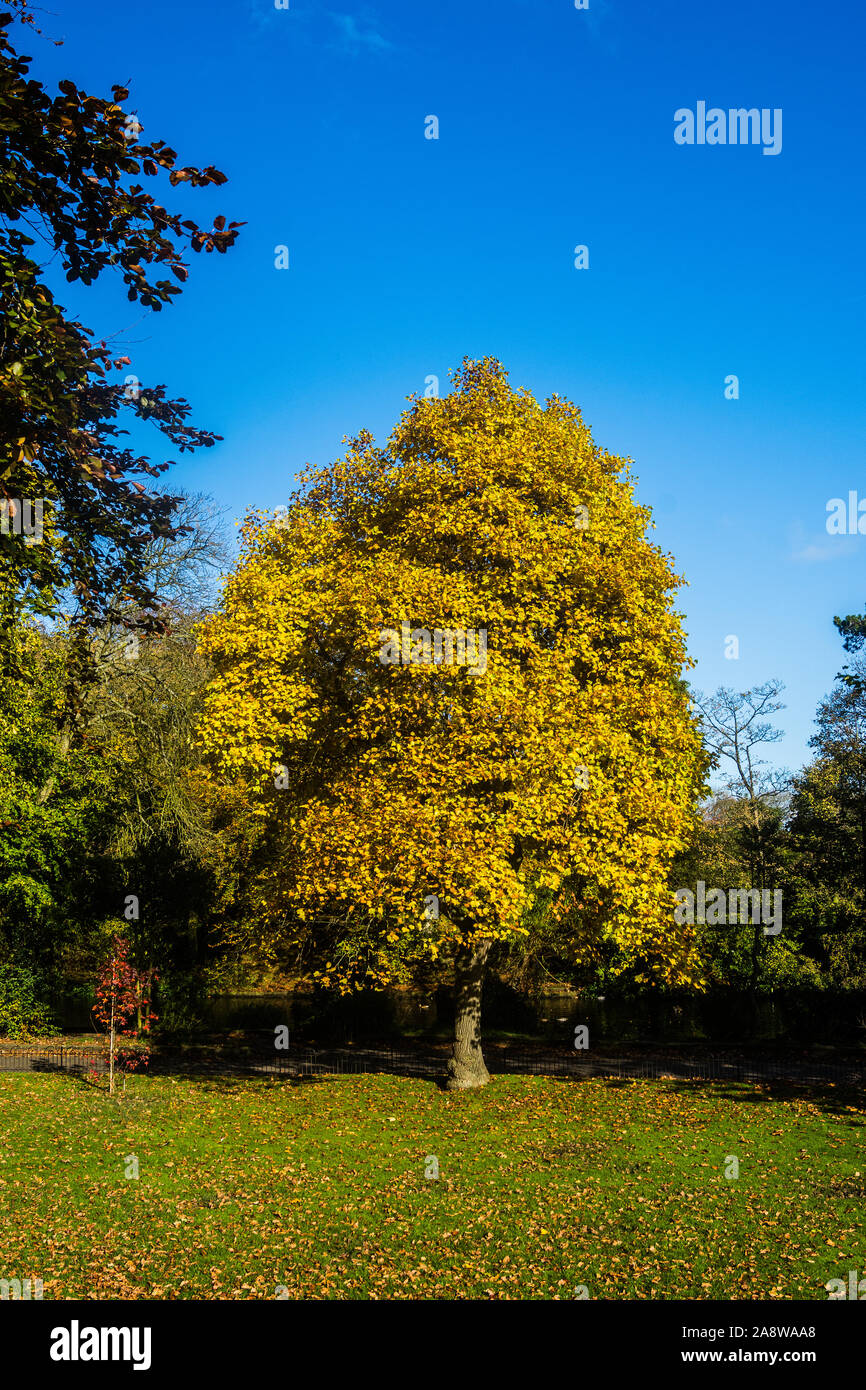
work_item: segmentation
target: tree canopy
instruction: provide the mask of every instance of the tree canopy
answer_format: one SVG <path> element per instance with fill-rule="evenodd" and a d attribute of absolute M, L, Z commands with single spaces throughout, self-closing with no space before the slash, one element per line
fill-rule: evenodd
<path fill-rule="evenodd" d="M 137 625 L 148 627 L 154 596 L 144 579 L 144 553 L 153 536 L 171 536 L 175 498 L 152 484 L 169 465 L 127 447 L 125 422 L 150 421 L 180 453 L 213 444 L 219 436 L 190 424 L 188 402 L 170 398 L 163 383 L 145 387 L 129 372 L 130 358 L 111 349 L 58 303 L 48 284 L 48 268 L 88 287 L 107 270 L 117 274 L 130 300 L 157 312 L 177 295 L 188 274 L 185 250 L 225 253 L 242 225 L 218 215 L 209 231 L 163 206 L 139 180 L 167 176 L 170 186 L 223 184 L 226 178 L 217 168 L 179 165 L 177 153 L 163 141 L 140 142 L 141 123 L 125 109 L 129 90 L 114 85 L 111 97 L 94 97 L 65 79 L 54 96 L 30 73 L 30 59 L 12 47 L 8 13 L 0 15 L 0 419 L 0 612 L 54 613 L 62 597 L 84 621 L 105 617 L 117 592 L 134 597 L 139 607 Z M 34 540 L 33 508 L 42 513 Z"/>
<path fill-rule="evenodd" d="M 666 871 L 690 828 L 692 802 L 705 765 L 681 675 L 686 659 L 670 559 L 645 537 L 650 512 L 636 505 L 627 465 L 596 446 L 576 407 L 554 395 L 543 407 L 526 391 L 513 391 L 498 361 L 464 361 L 448 397 L 415 400 L 383 448 L 362 432 L 333 467 L 308 473 L 283 517 L 249 514 L 239 565 L 226 585 L 223 607 L 202 629 L 202 645 L 215 666 L 202 733 L 204 747 L 227 774 L 244 776 L 264 818 L 283 832 L 282 846 L 261 889 L 263 930 L 320 957 L 319 979 L 342 986 L 397 979 L 407 961 L 520 938 L 540 897 L 555 914 L 578 905 L 585 934 L 615 937 L 627 959 L 640 959 L 661 978 L 694 983 L 696 972 L 688 928 L 674 928 Z"/>

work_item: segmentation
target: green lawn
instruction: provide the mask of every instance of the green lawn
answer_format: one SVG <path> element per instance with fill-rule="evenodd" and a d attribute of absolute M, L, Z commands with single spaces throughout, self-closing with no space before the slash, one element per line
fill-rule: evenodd
<path fill-rule="evenodd" d="M 292 1298 L 572 1298 L 581 1284 L 592 1298 L 826 1298 L 825 1281 L 866 1269 L 864 1103 L 838 1091 L 684 1082 L 565 1081 L 536 1078 L 496 1078 L 483 1093 L 447 1095 L 428 1082 L 394 1077 L 329 1077 L 303 1082 L 134 1077 L 118 1100 L 74 1076 L 0 1075 L 0 1278 L 42 1277 L 45 1298 L 274 1298 L 281 1284 Z M 139 1179 L 125 1178 L 126 1156 L 138 1157 Z M 724 1177 L 728 1154 L 739 1158 L 739 1178 Z M 439 1180 L 424 1176 L 428 1154 L 438 1159 Z"/>

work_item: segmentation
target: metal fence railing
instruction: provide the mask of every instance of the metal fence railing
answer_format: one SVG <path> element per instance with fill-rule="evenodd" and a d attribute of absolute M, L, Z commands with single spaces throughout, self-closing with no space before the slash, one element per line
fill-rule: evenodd
<path fill-rule="evenodd" d="M 108 1070 L 107 1060 L 102 1053 L 91 1048 L 71 1048 L 66 1046 L 29 1048 L 3 1045 L 0 1049 L 0 1072 L 65 1072 L 83 1074 L 104 1072 Z"/>
<path fill-rule="evenodd" d="M 766 1057 L 719 1053 L 709 1054 L 665 1053 L 657 1050 L 641 1055 L 596 1054 L 537 1049 L 489 1048 L 484 1055 L 490 1074 L 566 1077 L 576 1079 L 708 1080 L 742 1082 L 794 1082 L 804 1084 L 863 1085 L 866 1081 L 866 1057 L 815 1061 L 805 1057 Z M 435 1079 L 443 1074 L 447 1059 L 446 1052 L 390 1046 L 315 1048 L 296 1045 L 280 1052 L 255 1047 L 245 1052 L 224 1048 L 196 1055 L 156 1049 L 148 1070 L 162 1074 L 178 1072 L 218 1075 L 262 1075 L 298 1077 L 384 1073 Z M 0 1045 L 0 1072 L 57 1072 L 100 1075 L 108 1070 L 105 1054 L 92 1048 Z"/>
<path fill-rule="evenodd" d="M 715 1080 L 855 1085 L 866 1083 L 866 1058 L 837 1061 L 709 1055 L 586 1056 L 573 1053 L 489 1049 L 484 1056 L 491 1074 L 654 1080 L 672 1079 Z M 247 1058 L 239 1067 L 258 1074 L 293 1075 L 385 1073 L 433 1078 L 443 1073 L 447 1058 L 441 1053 L 410 1051 L 397 1048 L 371 1048 L 356 1047 L 327 1049 L 296 1048 Z"/>

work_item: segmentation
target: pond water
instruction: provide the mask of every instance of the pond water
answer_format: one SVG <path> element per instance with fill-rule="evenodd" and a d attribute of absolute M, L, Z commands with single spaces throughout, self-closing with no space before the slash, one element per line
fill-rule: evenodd
<path fill-rule="evenodd" d="M 832 1039 L 838 1030 L 854 1035 L 865 1005 L 861 999 L 859 1015 L 852 999 L 823 996 L 806 999 L 779 997 L 751 1001 L 744 995 L 667 998 L 649 994 L 640 999 L 580 998 L 567 987 L 552 985 L 530 999 L 494 978 L 484 987 L 483 1016 L 485 1031 L 526 1034 L 556 1045 L 571 1046 L 577 1025 L 588 1027 L 590 1047 L 600 1043 L 719 1044 L 771 1041 L 788 1035 Z M 344 999 L 301 991 L 266 994 L 249 992 L 221 993 L 210 998 L 205 1023 L 208 1031 L 271 1029 L 283 1023 L 300 1042 L 305 1036 L 343 1038 L 447 1031 L 454 1014 L 450 990 L 442 988 L 430 993 L 396 990 Z M 81 991 L 61 1004 L 60 1021 L 65 1031 L 90 1031 L 89 1002 Z"/>
<path fill-rule="evenodd" d="M 534 1034 L 547 1041 L 570 1045 L 577 1025 L 587 1025 L 591 1043 L 652 1041 L 670 1043 L 706 1040 L 740 1042 L 746 1037 L 771 1040 L 785 1033 L 784 1011 L 775 1000 L 759 1000 L 754 1007 L 745 1000 L 733 1009 L 730 1000 L 691 1000 L 680 1004 L 653 998 L 635 1001 L 598 999 L 580 1000 L 571 992 L 553 988 L 531 1000 L 502 989 L 487 990 L 482 1011 L 486 1030 Z M 351 1032 L 432 1031 L 447 1028 L 454 1014 L 448 990 L 426 995 L 394 990 L 375 996 L 321 1002 L 304 993 L 264 995 L 227 994 L 215 996 L 210 1000 L 210 1024 L 214 1029 L 267 1028 L 283 1023 L 296 1030 L 319 1024 Z"/>

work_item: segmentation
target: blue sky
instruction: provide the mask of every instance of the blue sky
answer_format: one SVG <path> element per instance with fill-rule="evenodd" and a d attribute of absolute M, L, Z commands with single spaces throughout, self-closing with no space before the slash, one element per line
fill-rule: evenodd
<path fill-rule="evenodd" d="M 44 81 L 69 76 L 91 92 L 126 82 L 147 139 L 165 138 L 187 163 L 214 163 L 230 177 L 223 189 L 165 192 L 204 224 L 217 211 L 248 223 L 229 255 L 196 258 L 183 297 L 159 316 L 143 315 L 115 285 L 62 288 L 61 301 L 131 354 L 138 374 L 190 399 L 196 422 L 222 432 L 226 442 L 179 465 L 172 476 L 183 487 L 210 492 L 238 519 L 248 506 L 272 507 L 285 500 L 300 468 L 339 456 L 342 437 L 365 426 L 384 439 L 411 394 L 470 356 L 494 355 L 540 399 L 555 391 L 577 401 L 599 444 L 634 460 L 640 500 L 654 507 L 655 536 L 690 584 L 680 595 L 698 687 L 749 686 L 775 675 L 786 681 L 785 741 L 769 751 L 774 764 L 802 763 L 816 705 L 844 660 L 832 615 L 864 610 L 866 536 L 827 535 L 828 499 L 866 490 L 864 465 L 863 64 L 866 18 L 859 4 L 736 0 L 712 8 L 686 0 L 593 0 L 581 11 L 569 0 L 380 0 L 376 3 L 246 0 L 118 5 L 107 0 L 56 0 L 41 24 L 62 49 L 30 35 L 24 45 Z M 783 109 L 782 152 L 767 157 L 759 146 L 676 145 L 674 111 L 711 106 Z M 289 270 L 274 269 L 274 247 L 289 247 Z M 589 270 L 573 267 L 577 244 L 589 247 Z M 723 657 L 728 634 L 739 637 L 739 660 Z M 439 140 L 424 139 L 426 116 L 439 119 Z M 728 375 L 739 377 L 739 400 L 724 399 Z"/>

